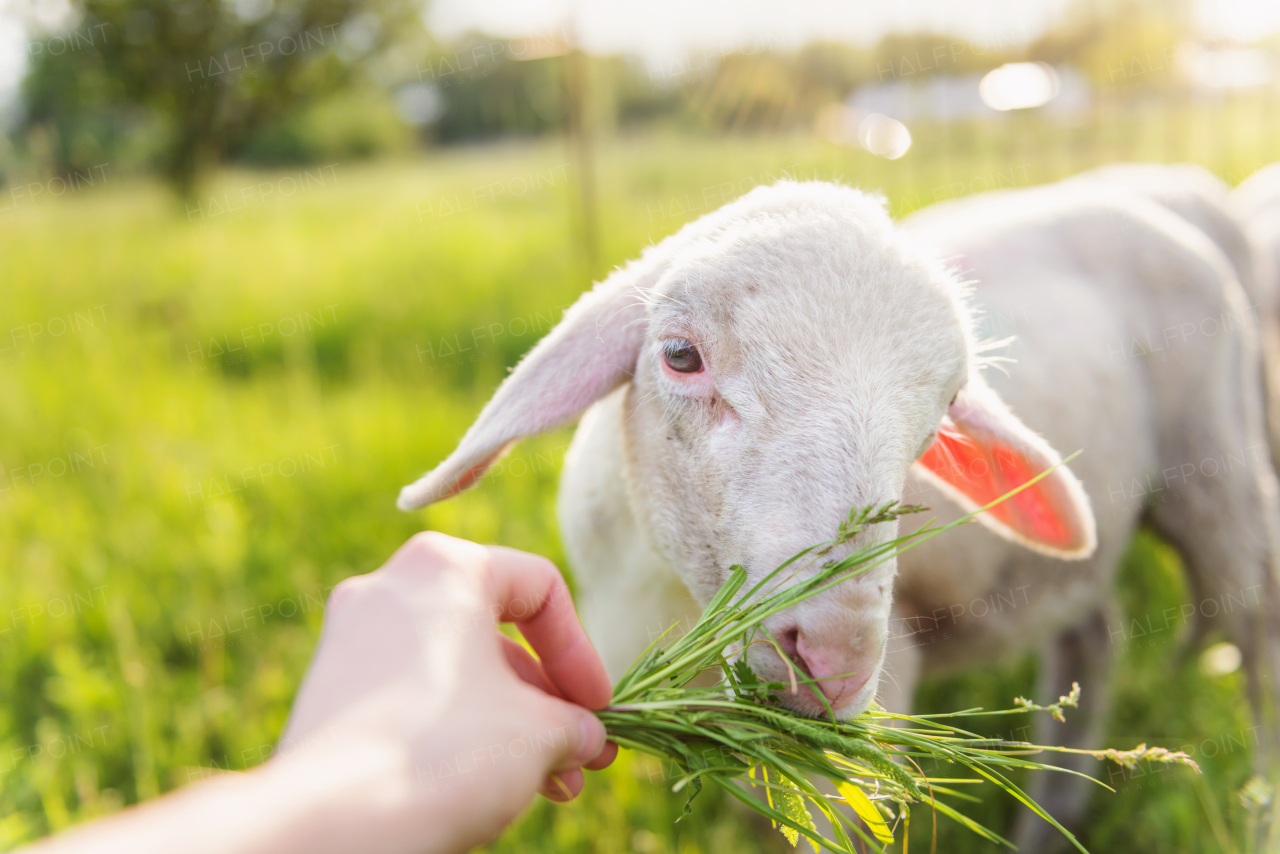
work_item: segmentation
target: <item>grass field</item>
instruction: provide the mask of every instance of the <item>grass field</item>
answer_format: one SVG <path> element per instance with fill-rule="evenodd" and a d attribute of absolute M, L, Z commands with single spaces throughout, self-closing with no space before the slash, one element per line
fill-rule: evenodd
<path fill-rule="evenodd" d="M 411 161 L 268 174 L 225 172 L 194 206 L 177 203 L 151 183 L 111 174 L 104 187 L 0 207 L 0 740 L 0 850 L 219 771 L 249 768 L 269 756 L 322 622 L 326 593 L 340 578 L 374 569 L 409 535 L 424 527 L 544 553 L 564 565 L 553 512 L 556 477 L 568 430 L 527 442 L 475 491 L 416 515 L 394 510 L 396 490 L 447 454 L 504 373 L 590 281 L 569 157 L 559 142 L 530 142 L 451 151 Z M 1053 142 L 1013 118 L 1003 129 L 918 131 L 916 150 L 896 164 L 813 139 L 635 137 L 599 147 L 599 268 L 618 264 L 703 211 L 787 172 L 884 189 L 895 212 L 990 186 L 1036 183 L 1110 159 L 1196 157 L 1234 180 L 1271 157 L 1263 133 L 1235 133 L 1229 145 L 1202 145 L 1200 120 L 1176 140 L 1118 130 L 1104 145 L 1086 129 L 1064 129 Z M 1225 851 L 1243 824 L 1235 793 L 1249 775 L 1248 727 L 1239 676 L 1203 677 L 1171 630 L 1145 638 L 1123 635 L 1107 746 L 1196 744 L 1206 773 L 1201 791 L 1180 770 L 1113 778 L 1118 795 L 1099 789 L 1083 839 L 1094 851 Z M 625 756 L 570 807 L 539 803 L 493 847 L 498 851 L 701 852 L 785 850 L 784 840 L 707 794 L 678 825 L 682 799 L 664 792 L 662 767 Z M 1189 601 L 1175 558 L 1157 540 L 1136 540 L 1122 572 L 1122 597 L 1132 619 Z M 1025 660 L 924 687 L 922 710 L 1008 706 L 1014 696 L 1033 692 L 1035 663 Z M 936 832 L 939 852 L 987 851 L 975 838 L 943 823 Z M 1011 802 L 993 796 L 971 808 L 974 816 L 1002 830 L 1014 812 Z M 918 817 L 910 850 L 929 851 L 931 826 Z M 1216 127 L 1255 122 L 1226 106 Z"/>

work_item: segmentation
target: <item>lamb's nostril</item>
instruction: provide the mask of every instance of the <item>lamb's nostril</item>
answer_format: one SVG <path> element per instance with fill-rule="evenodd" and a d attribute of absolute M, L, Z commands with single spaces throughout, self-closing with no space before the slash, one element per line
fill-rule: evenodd
<path fill-rule="evenodd" d="M 798 660 L 797 647 L 799 633 L 797 628 L 790 628 L 783 631 L 776 636 L 777 642 L 785 654 L 793 660 Z"/>

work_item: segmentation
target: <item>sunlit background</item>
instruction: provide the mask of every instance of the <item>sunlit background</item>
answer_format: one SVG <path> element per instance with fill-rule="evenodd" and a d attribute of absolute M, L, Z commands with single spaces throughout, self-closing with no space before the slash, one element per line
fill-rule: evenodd
<path fill-rule="evenodd" d="M 326 592 L 343 577 L 372 569 L 422 526 L 544 553 L 565 565 L 553 514 L 556 479 L 571 430 L 525 442 L 472 492 L 413 516 L 394 511 L 397 490 L 448 453 L 499 380 L 590 282 L 705 212 L 779 177 L 831 179 L 882 192 L 894 216 L 969 194 L 1050 182 L 1104 163 L 1139 160 L 1200 163 L 1232 185 L 1280 156 L 1280 3 L 1242 0 L 784 3 L 674 0 L 640 3 L 350 0 L 0 0 L 0 850 L 209 775 L 256 766 L 270 756 L 322 621 Z M 1213 636 L 1188 647 L 1179 627 L 1138 635 L 1130 623 L 1115 637 L 1118 677 L 1104 747 L 1191 746 L 1206 775 L 1120 773 L 1095 794 L 1081 838 L 1091 851 L 1246 852 L 1252 739 L 1237 650 Z M 685 820 L 662 766 L 626 755 L 570 807 L 539 804 L 493 846 L 499 851 L 788 851 L 785 839 L 708 793 Z M 1025 657 L 923 686 L 921 711 L 1003 707 L 1035 690 L 1036 661 Z M 1192 601 L 1172 550 L 1143 533 L 1126 556 L 1118 593 L 1130 619 Z M 955 824 L 912 821 L 910 851 L 994 850 Z M 996 830 L 1008 830 L 1017 805 L 989 794 L 970 813 Z"/>

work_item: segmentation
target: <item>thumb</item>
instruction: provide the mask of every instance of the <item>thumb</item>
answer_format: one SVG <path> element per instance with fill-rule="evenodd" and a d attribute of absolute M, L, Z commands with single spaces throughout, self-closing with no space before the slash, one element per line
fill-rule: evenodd
<path fill-rule="evenodd" d="M 545 735 L 541 737 L 535 735 L 532 753 L 536 753 L 544 772 L 564 771 L 579 768 L 599 756 L 606 744 L 606 733 L 604 725 L 592 712 L 578 705 L 547 695 L 540 695 L 543 711 L 542 717 L 546 724 Z"/>

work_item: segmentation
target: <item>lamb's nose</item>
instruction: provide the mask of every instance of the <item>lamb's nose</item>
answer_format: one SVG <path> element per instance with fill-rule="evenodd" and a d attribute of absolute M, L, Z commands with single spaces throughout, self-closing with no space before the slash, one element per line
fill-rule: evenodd
<path fill-rule="evenodd" d="M 817 681 L 817 686 L 825 695 L 833 710 L 838 710 L 851 703 L 868 681 L 875 666 L 875 662 L 865 657 L 852 654 L 847 648 L 839 649 L 824 645 L 807 643 L 803 632 L 796 632 L 793 650 L 785 650 L 799 660 L 812 678 Z"/>

